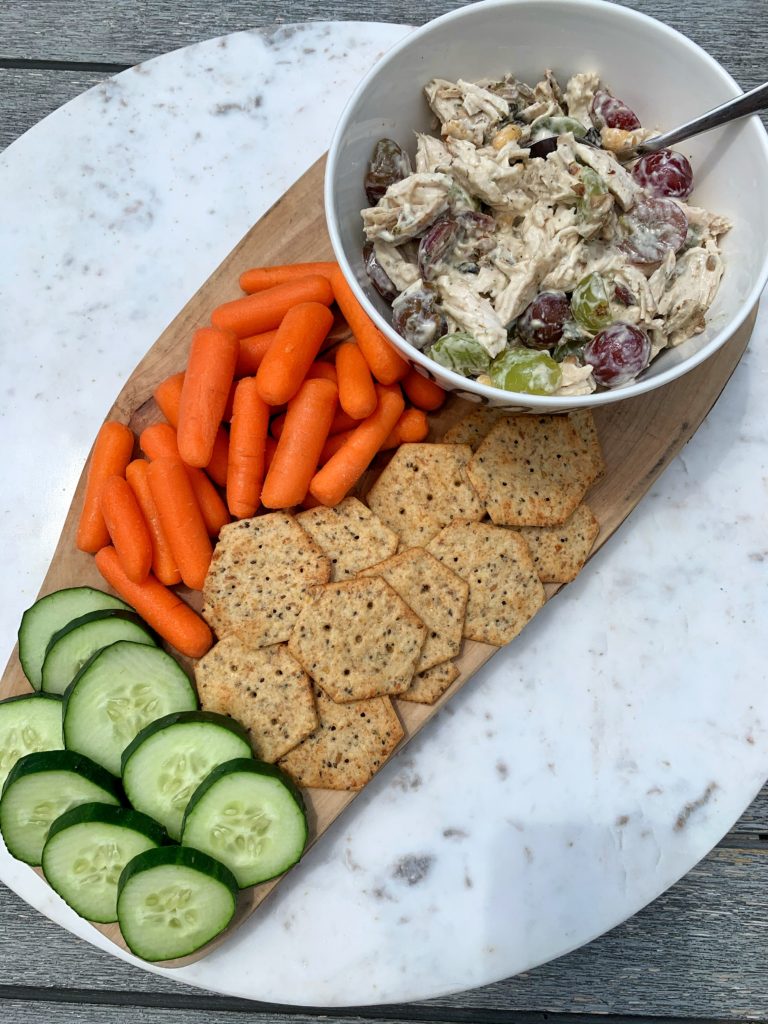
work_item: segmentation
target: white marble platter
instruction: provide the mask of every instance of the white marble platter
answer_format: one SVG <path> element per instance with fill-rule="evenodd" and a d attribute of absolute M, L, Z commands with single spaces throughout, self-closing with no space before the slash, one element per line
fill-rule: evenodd
<path fill-rule="evenodd" d="M 488 983 L 551 959 L 592 939 L 634 913 L 691 868 L 731 826 L 768 775 L 768 694 L 765 653 L 768 467 L 768 314 L 762 309 L 751 347 L 712 413 L 684 451 L 578 580 L 546 607 L 513 645 L 496 657 L 367 789 L 258 913 L 208 958 L 167 975 L 220 993 L 285 1003 L 326 1006 L 411 1000 Z M 105 82 L 46 119 L 0 155 L 0 348 L 3 564 L 0 580 L 0 657 L 9 656 L 20 616 L 38 592 L 94 433 L 122 383 L 168 322 L 254 221 L 323 152 L 350 89 L 381 52 L 408 32 L 400 26 L 361 23 L 323 23 L 229 36 L 172 53 Z M 53 921 L 113 954 L 138 964 L 73 914 L 32 871 L 0 849 L 0 878 Z"/>

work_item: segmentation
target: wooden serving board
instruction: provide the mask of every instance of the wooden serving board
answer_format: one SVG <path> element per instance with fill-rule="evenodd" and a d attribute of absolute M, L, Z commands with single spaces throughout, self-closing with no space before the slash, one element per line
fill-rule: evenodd
<path fill-rule="evenodd" d="M 756 316 L 755 309 L 744 325 L 720 351 L 680 380 L 642 396 L 598 408 L 594 413 L 606 463 L 606 473 L 588 494 L 587 500 L 601 526 L 593 553 L 606 542 L 696 430 L 717 399 L 746 348 Z M 168 375 L 184 369 L 193 330 L 207 323 L 213 307 L 241 295 L 237 278 L 247 267 L 333 258 L 322 206 L 324 159 L 316 162 L 245 236 L 167 328 L 138 365 L 106 416 L 127 423 L 137 435 L 146 425 L 163 420 L 151 396 L 155 386 Z M 106 588 L 92 557 L 76 550 L 75 536 L 85 485 L 83 471 L 40 595 L 65 587 L 84 585 Z M 499 648 L 467 640 L 458 660 L 461 675 L 434 706 L 394 701 L 405 732 L 402 748 Z M 305 795 L 309 813 L 311 843 L 315 843 L 357 793 L 306 788 Z M 201 958 L 250 915 L 279 883 L 280 879 L 243 891 L 234 920 L 227 932 L 190 957 L 165 962 L 164 966 L 181 966 Z M 431 440 L 438 440 L 444 431 L 473 407 L 469 402 L 453 398 L 432 420 Z M 14 650 L 0 682 L 0 698 L 30 691 Z M 117 924 L 98 927 L 114 943 L 126 949 Z M 200 595 L 181 590 L 190 603 L 200 609 Z M 546 595 L 551 598 L 560 587 L 549 584 Z"/>

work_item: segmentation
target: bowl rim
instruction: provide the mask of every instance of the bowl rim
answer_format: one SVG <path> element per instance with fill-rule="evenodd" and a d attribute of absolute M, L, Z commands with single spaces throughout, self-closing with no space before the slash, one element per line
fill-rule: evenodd
<path fill-rule="evenodd" d="M 480 0 L 444 14 L 416 28 L 384 53 L 357 85 L 344 107 L 329 148 L 324 179 L 324 203 L 327 226 L 335 257 L 357 300 L 385 337 L 411 362 L 421 367 L 431 376 L 435 372 L 450 381 L 454 389 L 477 395 L 492 404 L 510 403 L 515 399 L 532 410 L 566 411 L 575 407 L 595 407 L 646 393 L 679 378 L 702 363 L 724 345 L 743 324 L 758 302 L 768 280 L 768 247 L 765 252 L 755 283 L 735 315 L 700 350 L 661 373 L 649 378 L 636 380 L 614 389 L 580 396 L 537 395 L 510 391 L 477 382 L 435 362 L 397 333 L 373 305 L 359 283 L 357 276 L 348 259 L 341 240 L 334 190 L 334 183 L 339 163 L 341 143 L 359 100 L 370 84 L 397 55 L 432 32 L 435 26 L 472 17 L 476 11 L 498 8 L 562 6 L 565 0 Z M 569 7 L 599 11 L 617 18 L 652 26 L 675 40 L 680 46 L 702 58 L 729 92 L 723 100 L 743 94 L 743 90 L 715 58 L 687 36 L 656 18 L 605 0 L 566 0 Z M 757 135 L 765 164 L 768 169 L 768 133 L 757 114 L 743 119 Z"/>

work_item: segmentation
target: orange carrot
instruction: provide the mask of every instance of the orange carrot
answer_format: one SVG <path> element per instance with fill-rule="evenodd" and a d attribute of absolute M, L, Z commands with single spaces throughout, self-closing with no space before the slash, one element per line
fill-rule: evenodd
<path fill-rule="evenodd" d="M 377 404 L 377 396 L 370 369 L 357 344 L 342 344 L 336 352 L 336 367 L 339 384 L 339 403 L 343 411 L 353 418 L 358 420 L 366 418 L 372 414 Z"/>
<path fill-rule="evenodd" d="M 262 502 L 266 508 L 289 508 L 301 502 L 304 498 L 317 467 L 319 456 L 327 437 L 336 406 L 338 391 L 334 383 L 323 379 L 312 379 L 304 382 L 296 396 L 289 402 L 284 429 L 265 480 L 262 495 Z"/>
<path fill-rule="evenodd" d="M 374 377 L 383 384 L 389 385 L 403 378 L 408 371 L 408 365 L 375 326 L 358 302 L 339 268 L 331 273 L 331 282 L 335 299 L 347 322 Z"/>
<path fill-rule="evenodd" d="M 330 363 L 322 361 L 314 361 L 311 365 L 306 375 L 306 379 L 324 379 L 329 380 L 335 384 L 337 383 L 337 373 L 335 367 Z"/>
<path fill-rule="evenodd" d="M 254 375 L 276 335 L 277 330 L 270 330 L 265 332 L 242 338 L 238 341 L 240 348 L 234 376 L 239 377 Z"/>
<path fill-rule="evenodd" d="M 205 467 L 211 460 L 215 438 L 223 417 L 239 351 L 238 341 L 232 333 L 214 328 L 200 328 L 195 333 L 191 347 L 181 395 L 177 430 L 179 450 L 183 461 L 190 466 Z"/>
<path fill-rule="evenodd" d="M 184 378 L 183 371 L 167 378 L 158 385 L 154 392 L 155 401 L 168 422 L 174 428 L 178 427 L 179 410 Z M 220 486 L 225 486 L 226 478 L 228 455 L 229 437 L 225 429 L 219 424 L 215 439 L 211 459 L 205 468 L 209 476 Z"/>
<path fill-rule="evenodd" d="M 121 564 L 128 578 L 137 583 L 143 582 L 148 576 L 152 562 L 152 547 L 150 535 L 142 513 L 131 487 L 123 476 L 113 475 L 105 480 L 101 490 L 101 507 L 104 520 Z"/>
<path fill-rule="evenodd" d="M 378 405 L 374 413 L 357 427 L 347 441 L 312 478 L 309 489 L 312 495 L 325 506 L 332 506 L 338 504 L 362 475 L 380 448 L 404 410 L 404 400 L 399 387 L 377 387 Z"/>
<path fill-rule="evenodd" d="M 202 657 L 214 643 L 211 631 L 202 618 L 151 574 L 139 585 L 128 578 L 121 566 L 115 549 L 109 545 L 99 550 L 95 558 L 96 566 L 103 577 L 122 599 L 130 604 L 149 625 L 172 646 L 182 654 L 192 658 Z"/>
<path fill-rule="evenodd" d="M 268 435 L 265 440 L 265 464 L 264 469 L 266 474 L 274 457 L 277 447 L 277 441 Z"/>
<path fill-rule="evenodd" d="M 256 375 L 258 392 L 266 403 L 274 405 L 289 401 L 298 391 L 320 347 L 332 324 L 333 318 L 327 306 L 316 302 L 308 302 L 294 306 L 286 314 L 277 330 L 276 337 L 264 356 Z"/>
<path fill-rule="evenodd" d="M 266 290 L 221 305 L 211 313 L 211 322 L 216 327 L 232 331 L 240 338 L 268 331 L 278 327 L 288 310 L 299 304 L 307 302 L 319 302 L 329 307 L 334 297 L 328 279 L 319 275 L 311 275 L 280 284 Z"/>
<path fill-rule="evenodd" d="M 382 445 L 382 450 L 393 448 L 405 443 L 416 443 L 425 440 L 428 434 L 429 426 L 426 415 L 421 409 L 408 408 L 402 414 L 392 430 Z"/>
<path fill-rule="evenodd" d="M 337 409 L 331 424 L 329 435 L 334 435 L 341 432 L 345 432 L 355 428 L 360 425 L 361 420 L 354 419 L 342 410 Z M 279 440 L 285 425 L 285 414 L 275 416 L 271 421 L 270 426 L 270 434 L 277 440 Z"/>
<path fill-rule="evenodd" d="M 217 537 L 220 529 L 231 520 L 225 504 L 203 470 L 184 465 L 209 536 Z M 176 432 L 167 424 L 154 424 L 143 430 L 139 439 L 140 447 L 150 460 L 165 457 L 180 458 Z"/>
<path fill-rule="evenodd" d="M 150 462 L 148 474 L 151 492 L 156 504 L 162 526 L 168 540 L 183 581 L 191 589 L 202 590 L 213 551 L 203 518 L 183 463 L 179 458 L 165 456 Z"/>
<path fill-rule="evenodd" d="M 408 373 L 401 381 L 401 385 L 412 405 L 420 409 L 428 411 L 435 411 L 445 402 L 446 392 L 436 383 L 419 373 L 415 368 L 411 368 Z"/>
<path fill-rule="evenodd" d="M 239 278 L 239 283 L 242 290 L 248 293 L 259 292 L 278 285 L 293 281 L 311 275 L 320 275 L 328 278 L 335 267 L 339 266 L 334 262 L 312 262 L 247 269 Z"/>
<path fill-rule="evenodd" d="M 330 434 L 322 448 L 320 456 L 318 460 L 318 465 L 324 465 L 346 442 L 354 431 L 352 429 L 335 434 Z"/>
<path fill-rule="evenodd" d="M 161 525 L 157 508 L 151 493 L 148 477 L 148 462 L 142 459 L 136 459 L 126 467 L 126 478 L 133 491 L 149 531 L 152 548 L 152 571 L 160 582 L 169 586 L 180 582 L 181 578 L 167 539 Z"/>
<path fill-rule="evenodd" d="M 230 439 L 230 457 L 227 481 L 227 504 L 232 515 L 241 519 L 253 516 L 259 507 L 262 485 L 264 478 L 265 447 L 269 420 L 269 408 L 259 395 L 255 377 L 246 377 L 239 381 L 236 389 Z"/>
<path fill-rule="evenodd" d="M 129 427 L 115 421 L 110 421 L 103 424 L 98 433 L 91 455 L 86 480 L 86 488 L 76 536 L 76 546 L 83 551 L 93 553 L 109 543 L 109 533 L 101 509 L 101 491 L 105 480 L 114 474 L 123 475 L 132 455 L 134 436 Z"/>
<path fill-rule="evenodd" d="M 233 379 L 232 383 L 229 390 L 222 417 L 223 421 L 231 423 L 233 413 L 235 392 L 237 385 L 237 380 Z"/>

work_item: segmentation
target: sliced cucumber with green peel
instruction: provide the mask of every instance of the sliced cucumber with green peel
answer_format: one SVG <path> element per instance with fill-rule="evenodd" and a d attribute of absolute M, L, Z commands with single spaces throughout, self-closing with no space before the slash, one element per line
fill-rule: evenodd
<path fill-rule="evenodd" d="M 251 750 L 247 735 L 242 727 L 226 716 L 207 712 L 183 712 L 161 718 L 145 728 L 124 752 L 122 763 L 123 784 L 131 804 L 163 825 L 173 839 L 179 839 L 184 813 L 191 796 L 206 776 L 218 765 L 236 758 L 250 758 Z"/>
<path fill-rule="evenodd" d="M 122 802 L 122 792 L 119 780 L 87 757 L 67 750 L 56 750 L 28 754 L 21 758 L 10 771 L 0 799 L 0 831 L 10 853 L 18 859 L 34 866 L 39 865 L 50 827 L 55 820 L 67 810 L 81 804 L 94 802 L 117 805 Z"/>
<path fill-rule="evenodd" d="M 44 692 L 63 694 L 85 663 L 98 651 L 120 640 L 125 640 L 157 647 L 155 638 L 150 630 L 136 613 L 120 609 L 102 609 L 73 620 L 53 635 L 49 643 L 41 671 L 41 687 Z"/>
<path fill-rule="evenodd" d="M 84 665 L 66 691 L 64 699 L 64 739 L 66 748 L 83 753 L 115 774 L 120 774 L 122 753 L 148 724 L 172 712 L 196 709 L 197 703 L 196 694 L 186 674 L 176 661 L 160 648 L 122 639 L 99 651 Z"/>
<path fill-rule="evenodd" d="M 167 835 L 160 825 L 141 813 L 121 807 L 100 803 L 88 803 L 72 808 L 56 819 L 51 826 L 42 854 L 42 868 L 47 881 L 75 912 L 89 921 L 107 923 L 117 921 L 117 889 L 119 877 L 125 865 L 137 855 L 167 842 Z"/>
<path fill-rule="evenodd" d="M 206 852 L 226 865 L 232 872 L 241 888 L 255 885 L 282 874 L 299 860 L 306 846 L 308 831 L 304 802 L 298 789 L 288 777 L 274 765 L 251 759 L 236 759 L 215 767 L 192 795 L 184 817 L 181 844 Z"/>
<path fill-rule="evenodd" d="M 121 932 L 126 943 L 134 954 L 148 961 L 155 962 L 173 959 L 191 954 L 220 934 L 232 920 L 237 903 L 237 882 L 226 867 L 201 851 L 175 846 L 165 846 L 140 854 L 127 864 L 119 878 L 117 909 Z"/>
<path fill-rule="evenodd" d="M 34 693 L 13 697 L 0 702 L 0 793 L 10 771 L 19 759 L 29 753 L 63 748 L 62 719 L 62 702 L 60 697 L 41 693 Z"/>
<path fill-rule="evenodd" d="M 72 620 L 101 609 L 119 609 L 134 611 L 131 607 L 118 598 L 91 587 L 77 587 L 57 591 L 40 599 L 24 612 L 18 632 L 18 655 L 23 671 L 34 688 L 40 690 L 42 667 L 48 645 L 53 635 Z"/>

